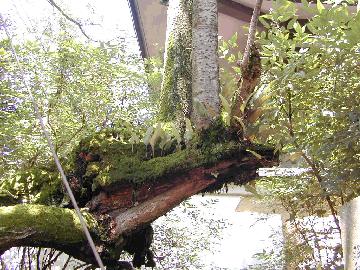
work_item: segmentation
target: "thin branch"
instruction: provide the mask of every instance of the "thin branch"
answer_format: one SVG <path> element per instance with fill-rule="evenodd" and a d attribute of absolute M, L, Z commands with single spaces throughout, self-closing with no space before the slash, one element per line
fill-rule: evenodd
<path fill-rule="evenodd" d="M 44 269 L 48 268 L 51 269 L 52 264 L 56 262 L 60 255 L 64 253 L 63 252 L 57 251 L 57 255 L 55 249 L 54 251 L 49 258 L 46 265 L 45 265 Z"/>
<path fill-rule="evenodd" d="M 260 13 L 262 2 L 262 0 L 257 0 L 256 4 L 254 8 L 250 23 L 249 32 L 245 49 L 242 61 L 243 62 L 237 63 L 241 69 L 241 77 L 238 83 L 238 87 L 234 94 L 231 111 L 231 116 L 232 118 L 231 125 L 235 130 L 242 131 L 238 134 L 244 136 L 245 131 L 247 124 L 247 119 L 249 111 L 247 106 L 255 89 L 259 82 L 261 73 L 261 66 L 260 55 L 258 49 L 254 43 L 257 24 Z M 250 55 L 252 55 L 252 60 L 250 64 Z M 239 118 L 237 121 L 235 117 Z"/>
<path fill-rule="evenodd" d="M 31 250 L 30 249 L 32 248 L 28 247 L 27 250 L 28 264 L 28 269 L 31 270 L 32 269 L 31 264 L 32 266 L 31 262 L 32 260 L 31 261 L 31 256 L 30 252 Z"/>
<path fill-rule="evenodd" d="M 37 254 L 36 257 L 36 262 L 37 268 L 35 269 L 40 269 L 40 260 L 41 252 L 42 248 L 38 248 Z"/>
<path fill-rule="evenodd" d="M 22 250 L 22 257 L 20 263 L 20 270 L 21 270 L 23 269 L 25 265 L 26 260 L 25 256 L 26 258 L 26 247 L 23 247 Z"/>
<path fill-rule="evenodd" d="M 69 255 L 68 256 L 68 257 L 66 261 L 63 266 L 62 270 L 66 270 L 69 263 L 72 257 Z"/>
<path fill-rule="evenodd" d="M 249 62 L 250 54 L 250 49 L 254 43 L 255 36 L 258 20 L 260 13 L 263 0 L 257 0 L 256 3 L 251 19 L 248 36 L 247 42 L 244 53 L 243 58 L 241 65 L 242 68 L 246 68 Z"/>
<path fill-rule="evenodd" d="M 84 264 L 79 264 L 78 266 L 73 268 L 75 270 L 81 269 L 81 268 L 86 266 L 90 264 L 87 263 L 82 263 Z"/>
<path fill-rule="evenodd" d="M 296 141 L 295 138 L 295 134 L 293 124 L 293 112 L 291 100 L 292 98 L 291 92 L 288 92 L 288 115 L 288 129 L 290 137 L 294 139 L 294 145 L 301 153 L 301 155 L 309 166 L 311 167 L 311 173 L 313 174 L 320 186 L 322 186 L 323 180 L 319 169 L 311 158 L 306 155 L 300 146 Z M 340 225 L 339 220 L 337 217 L 337 212 L 335 209 L 334 204 L 324 188 L 322 188 L 324 193 L 325 193 L 325 199 L 328 205 L 332 215 L 333 219 L 340 234 L 341 236 L 341 229 Z"/>
<path fill-rule="evenodd" d="M 67 14 L 65 12 L 60 6 L 56 4 L 54 0 L 47 0 L 49 4 L 50 4 L 55 8 L 68 20 L 77 26 L 85 37 L 90 40 L 94 40 L 88 36 L 83 28 L 83 25 L 76 20 L 71 17 Z"/>

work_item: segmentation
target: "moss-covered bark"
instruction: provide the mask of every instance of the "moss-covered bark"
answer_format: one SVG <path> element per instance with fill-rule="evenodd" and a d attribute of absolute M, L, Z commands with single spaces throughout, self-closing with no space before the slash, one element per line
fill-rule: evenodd
<path fill-rule="evenodd" d="M 244 145 L 243 143 L 233 140 L 228 140 L 230 136 L 226 135 L 226 130 L 222 127 L 218 125 L 205 131 L 201 134 L 198 142 L 194 142 L 192 146 L 186 149 L 172 152 L 165 155 L 151 158 L 146 147 L 143 143 L 134 145 L 124 143 L 116 139 L 116 134 L 109 132 L 98 133 L 82 141 L 79 149 L 75 153 L 75 157 L 83 153 L 98 157 L 97 161 L 88 161 L 84 170 L 84 175 L 82 177 L 84 181 L 91 181 L 92 191 L 104 189 L 111 190 L 111 186 L 132 185 L 137 188 L 143 184 L 154 182 L 167 176 L 179 174 L 201 166 L 211 166 L 223 160 L 235 157 L 248 156 L 252 155 L 249 150 L 261 153 L 272 153 L 272 148 L 259 145 Z"/>
<path fill-rule="evenodd" d="M 131 145 L 120 141 L 117 132 L 111 131 L 100 132 L 83 140 L 73 154 L 73 164 L 66 164 L 68 178 L 81 205 L 86 206 L 89 212 L 86 216 L 90 229 L 95 237 L 97 246 L 102 250 L 101 255 L 104 261 L 111 265 L 117 261 L 121 252 L 128 248 L 132 252 L 131 240 L 134 235 L 142 235 L 142 229 L 147 227 L 154 220 L 169 211 L 183 200 L 199 192 L 215 192 L 230 182 L 244 184 L 256 177 L 256 170 L 260 167 L 273 165 L 277 163 L 272 148 L 256 145 L 246 145 L 232 139 L 231 134 L 227 134 L 221 123 L 207 130 L 203 130 L 189 148 L 168 153 L 163 156 L 152 157 L 144 144 Z M 13 246 L 23 245 L 55 248 L 66 252 L 82 260 L 93 263 L 93 257 L 86 243 L 77 218 L 72 210 L 41 205 L 18 205 L 0 208 L 0 250 L 3 251 Z M 134 255 L 134 259 L 144 262 L 143 253 L 151 254 L 148 243 L 146 248 L 140 245 Z M 56 173 L 49 171 L 44 174 L 34 174 L 39 177 Z M 44 201 L 54 202 L 51 196 L 55 193 L 49 192 L 50 197 Z M 61 188 L 55 194 L 62 192 Z"/>
<path fill-rule="evenodd" d="M 86 242 L 85 237 L 82 231 L 80 222 L 77 216 L 73 210 L 41 205 L 36 205 L 21 204 L 14 206 L 0 207 L 0 251 L 4 251 L 13 246 L 39 246 L 70 249 L 77 247 L 82 247 L 86 246 Z M 89 228 L 95 235 L 99 231 L 99 227 L 95 218 L 83 210 L 83 214 Z"/>
<path fill-rule="evenodd" d="M 164 75 L 161 89 L 160 108 L 160 115 L 163 120 L 172 121 L 183 122 L 185 117 L 190 118 L 192 105 L 191 106 L 192 88 L 191 55 L 192 51 L 191 41 L 192 37 L 191 27 L 192 23 L 192 0 L 174 0 L 169 3 L 168 14 L 167 40 L 166 43 L 165 56 Z"/>

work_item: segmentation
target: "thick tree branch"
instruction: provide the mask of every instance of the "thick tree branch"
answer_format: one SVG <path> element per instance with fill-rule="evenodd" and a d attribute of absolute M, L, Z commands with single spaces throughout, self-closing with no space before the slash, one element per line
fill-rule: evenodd
<path fill-rule="evenodd" d="M 103 260 L 106 265 L 120 265 L 117 261 L 120 253 L 124 250 L 129 251 L 128 247 L 132 240 L 132 234 L 139 232 L 157 218 L 163 215 L 188 197 L 200 192 L 207 192 L 219 190 L 223 185 L 232 182 L 239 184 L 243 184 L 257 177 L 256 170 L 260 167 L 276 165 L 277 161 L 272 149 L 258 146 L 246 147 L 239 145 L 235 145 L 227 152 L 225 156 L 221 156 L 218 161 L 211 160 L 200 165 L 170 174 L 165 174 L 159 178 L 142 183 L 139 188 L 126 182 L 121 182 L 102 187 L 98 194 L 92 198 L 87 205 L 90 213 L 85 215 L 86 219 L 94 238 L 98 250 Z M 73 210 L 39 205 L 18 205 L 0 208 L 0 251 L 4 252 L 11 247 L 18 246 L 50 247 L 62 251 L 88 263 L 96 265 L 90 249 L 86 242 L 77 217 Z M 255 150 L 262 158 L 257 157 L 251 154 Z M 121 266 L 124 270 L 128 264 L 122 262 Z M 187 157 L 195 161 L 195 157 Z M 184 160 L 185 165 L 190 163 Z"/>
<path fill-rule="evenodd" d="M 194 124 L 198 130 L 208 128 L 214 119 L 219 117 L 220 113 L 219 82 L 218 45 L 218 13 L 217 0 L 193 0 L 192 37 L 192 102 L 193 108 L 191 117 Z"/>
<path fill-rule="evenodd" d="M 0 253 L 1 253 L 12 247 L 21 246 L 48 247 L 52 247 L 60 250 L 64 249 L 70 251 L 74 248 L 86 247 L 86 241 L 77 216 L 73 210 L 47 206 L 39 205 L 34 205 L 20 204 L 15 206 L 0 207 Z M 88 213 L 85 217 L 90 230 L 94 230 L 97 226 L 96 220 Z"/>
<path fill-rule="evenodd" d="M 20 204 L 20 205 L 5 207 L 0 207 L 0 255 L 4 252 L 12 247 L 26 246 L 52 248 L 66 253 L 89 264 L 98 265 L 87 242 L 84 234 L 81 228 L 80 222 L 74 210 L 48 206 L 38 205 Z M 88 226 L 96 241 L 97 248 L 105 264 L 119 267 L 116 269 L 132 269 L 131 265 L 126 262 L 118 262 L 118 258 L 114 259 L 107 252 L 106 243 L 101 240 L 103 230 L 102 226 L 97 222 L 94 216 L 84 211 L 83 214 L 86 220 Z"/>

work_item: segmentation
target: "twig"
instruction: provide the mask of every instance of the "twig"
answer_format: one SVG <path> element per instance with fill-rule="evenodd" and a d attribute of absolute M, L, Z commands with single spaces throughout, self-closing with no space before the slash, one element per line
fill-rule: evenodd
<path fill-rule="evenodd" d="M 248 37 L 246 46 L 244 52 L 243 59 L 241 65 L 242 68 L 246 68 L 249 62 L 250 54 L 251 47 L 253 46 L 254 42 L 257 25 L 259 16 L 260 15 L 261 7 L 263 0 L 257 0 L 256 3 L 255 8 L 254 8 L 250 23 Z"/>
<path fill-rule="evenodd" d="M 39 248 L 38 249 L 36 257 L 36 262 L 37 268 L 35 269 L 40 269 L 40 262 L 41 250 L 43 249 Z"/>
<path fill-rule="evenodd" d="M 55 255 L 56 252 L 53 252 L 51 256 L 52 257 L 49 257 L 47 264 L 46 264 L 44 269 L 46 269 L 48 266 L 50 270 L 52 265 L 52 264 L 56 262 L 60 255 L 64 253 L 63 252 L 59 252 Z"/>
<path fill-rule="evenodd" d="M 55 8 L 68 20 L 77 26 L 85 37 L 90 40 L 94 40 L 88 36 L 83 28 L 83 25 L 76 20 L 71 17 L 67 14 L 65 12 L 60 6 L 56 4 L 54 0 L 47 0 L 49 4 L 50 4 Z"/>
<path fill-rule="evenodd" d="M 71 257 L 69 254 L 68 257 L 66 261 L 63 266 L 62 270 L 66 270 L 67 269 L 67 265 L 68 265 L 71 259 Z"/>

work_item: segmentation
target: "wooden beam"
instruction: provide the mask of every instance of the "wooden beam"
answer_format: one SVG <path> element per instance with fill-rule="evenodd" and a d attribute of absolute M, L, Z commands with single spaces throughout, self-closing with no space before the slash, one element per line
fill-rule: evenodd
<path fill-rule="evenodd" d="M 142 58 L 146 58 L 149 57 L 145 35 L 143 25 L 142 27 L 142 22 L 139 9 L 138 6 L 137 0 L 128 0 L 129 8 L 130 6 L 131 14 L 133 19 L 133 23 L 137 37 L 140 50 Z"/>

